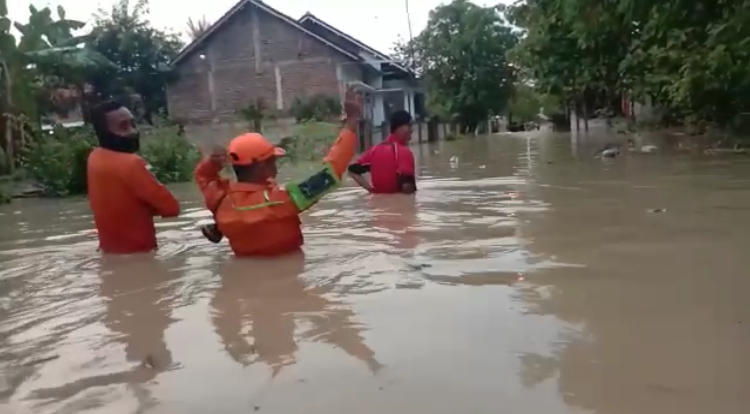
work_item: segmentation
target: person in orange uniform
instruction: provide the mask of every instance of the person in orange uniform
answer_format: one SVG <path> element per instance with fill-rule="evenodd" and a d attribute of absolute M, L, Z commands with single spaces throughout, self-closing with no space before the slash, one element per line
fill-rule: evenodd
<path fill-rule="evenodd" d="M 325 159 L 322 170 L 303 181 L 288 183 L 282 187 L 275 183 L 277 172 L 276 159 L 286 154 L 282 148 L 274 146 L 258 133 L 247 133 L 232 139 L 226 151 L 216 148 L 211 156 L 202 160 L 196 168 L 195 179 L 204 196 L 206 206 L 214 215 L 215 225 L 209 225 L 202 228 L 203 233 L 213 242 L 219 242 L 225 235 L 236 256 L 251 257 L 269 257 L 297 251 L 304 243 L 301 228 L 300 213 L 310 208 L 323 196 L 334 190 L 338 185 L 356 151 L 357 139 L 355 134 L 358 118 L 361 112 L 361 98 L 351 89 L 347 89 L 344 107 L 347 121 Z M 227 157 L 233 168 L 238 181 L 233 182 L 219 177 L 224 161 Z"/>
<path fill-rule="evenodd" d="M 108 101 L 92 109 L 90 120 L 100 145 L 91 152 L 88 158 L 87 171 L 88 197 L 99 239 L 99 249 L 105 253 L 127 254 L 152 251 L 157 248 L 153 216 L 176 217 L 180 211 L 179 203 L 166 187 L 161 184 L 151 173 L 144 159 L 136 154 L 139 149 L 140 135 L 131 112 L 120 103 Z"/>

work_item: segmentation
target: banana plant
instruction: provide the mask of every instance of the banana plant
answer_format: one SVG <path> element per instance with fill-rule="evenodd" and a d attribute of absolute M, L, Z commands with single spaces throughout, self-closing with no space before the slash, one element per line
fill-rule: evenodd
<path fill-rule="evenodd" d="M 114 63 L 92 49 L 80 47 L 88 36 L 75 36 L 74 33 L 84 27 L 84 22 L 67 19 L 64 8 L 58 6 L 56 18 L 48 7 L 37 9 L 33 5 L 29 7 L 30 15 L 27 23 L 12 22 L 7 13 L 7 0 L 0 0 L 0 76 L 2 80 L 0 87 L 0 107 L 4 137 L 2 143 L 7 161 L 7 168 L 12 171 L 15 164 L 14 143 L 14 132 L 23 131 L 14 120 L 18 117 L 28 120 L 38 121 L 40 112 L 44 112 L 40 106 L 39 97 L 48 97 L 58 88 L 72 86 L 82 92 L 87 74 L 96 70 L 106 70 L 115 67 Z M 21 34 L 18 43 L 11 32 L 11 25 Z"/>

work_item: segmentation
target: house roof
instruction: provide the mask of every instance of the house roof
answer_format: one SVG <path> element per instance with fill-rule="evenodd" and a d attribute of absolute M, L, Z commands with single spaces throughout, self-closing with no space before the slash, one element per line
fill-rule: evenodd
<path fill-rule="evenodd" d="M 176 65 L 194 51 L 215 32 L 219 30 L 236 14 L 247 6 L 254 6 L 265 12 L 277 17 L 285 23 L 306 34 L 320 41 L 331 48 L 348 57 L 355 60 L 360 60 L 360 57 L 353 54 L 347 51 L 318 35 L 306 29 L 296 20 L 284 14 L 268 5 L 260 0 L 241 0 L 227 12 L 204 32 L 184 48 L 170 63 L 171 66 Z"/>
<path fill-rule="evenodd" d="M 393 58 L 365 44 L 353 37 L 345 33 L 331 25 L 309 12 L 307 12 L 297 21 L 302 25 L 307 22 L 311 22 L 317 24 L 336 35 L 358 47 L 365 50 L 380 59 L 389 62 L 389 64 L 404 72 L 411 73 L 412 72 L 400 64 L 395 62 Z"/>

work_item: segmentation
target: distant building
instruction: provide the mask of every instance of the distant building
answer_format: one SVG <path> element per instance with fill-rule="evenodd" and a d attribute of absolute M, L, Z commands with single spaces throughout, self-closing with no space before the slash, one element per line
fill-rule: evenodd
<path fill-rule="evenodd" d="M 282 111 L 289 109 L 294 99 L 320 94 L 342 98 L 347 85 L 353 85 L 366 95 L 365 117 L 377 125 L 386 120 L 389 113 L 397 109 L 406 109 L 413 113 L 421 112 L 424 100 L 418 89 L 414 74 L 384 54 L 377 51 L 308 13 L 297 21 L 258 0 L 242 0 L 185 49 L 171 63 L 179 79 L 167 87 L 169 117 L 188 123 L 203 123 L 234 116 L 239 109 L 261 98 L 268 107 Z"/>

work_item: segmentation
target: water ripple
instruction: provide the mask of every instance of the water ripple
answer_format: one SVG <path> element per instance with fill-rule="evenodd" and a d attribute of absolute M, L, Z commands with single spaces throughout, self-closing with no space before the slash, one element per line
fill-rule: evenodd
<path fill-rule="evenodd" d="M 305 239 L 304 255 L 270 261 L 245 261 L 233 258 L 227 244 L 210 244 L 197 230 L 198 222 L 211 218 L 192 189 L 179 188 L 179 197 L 186 200 L 181 218 L 157 222 L 160 249 L 154 254 L 115 258 L 99 256 L 86 204 L 81 201 L 12 205 L 0 211 L 0 224 L 9 230 L 0 239 L 0 363 L 0 403 L 15 412 L 59 413 L 76 412 L 147 412 L 160 404 L 173 404 L 177 412 L 196 412 L 206 392 L 220 412 L 245 412 L 240 383 L 229 378 L 243 378 L 255 397 L 275 379 L 287 384 L 306 384 L 306 373 L 321 371 L 318 380 L 332 385 L 339 374 L 362 368 L 372 375 L 388 375 L 389 365 L 380 358 L 390 358 L 391 364 L 406 363 L 381 338 L 419 340 L 406 331 L 396 332 L 376 320 L 384 314 L 424 333 L 417 325 L 436 323 L 452 324 L 455 317 L 435 309 L 436 319 L 411 319 L 424 312 L 408 306 L 409 300 L 444 304 L 460 300 L 466 312 L 478 312 L 473 303 L 512 303 L 509 290 L 518 283 L 518 275 L 563 265 L 529 251 L 522 229 L 526 221 L 549 210 L 551 205 L 528 191 L 537 149 L 519 147 L 520 155 L 499 157 L 487 151 L 475 162 L 461 143 L 423 155 L 419 194 L 372 197 L 351 186 L 336 192 L 303 217 Z M 460 287 L 494 286 L 507 290 L 488 290 L 467 301 Z M 341 359 L 336 354 L 350 357 L 335 374 L 326 367 Z M 458 154 L 463 160 L 455 167 L 448 160 Z M 446 375 L 436 365 L 433 375 Z M 193 401 L 194 408 L 179 401 Z M 378 311 L 367 310 L 379 303 Z M 433 353 L 443 352 L 436 344 Z"/>

